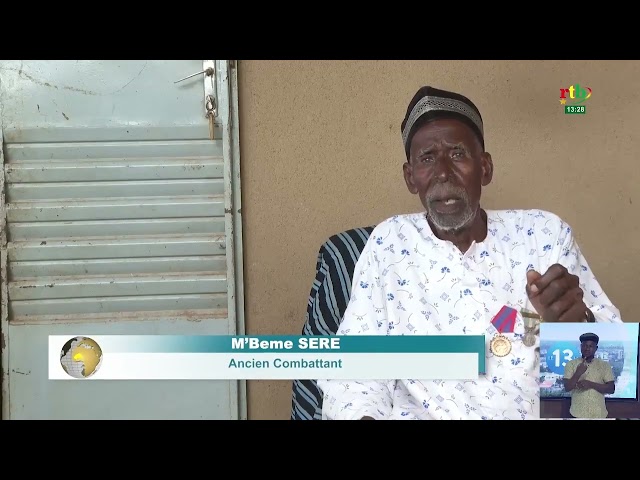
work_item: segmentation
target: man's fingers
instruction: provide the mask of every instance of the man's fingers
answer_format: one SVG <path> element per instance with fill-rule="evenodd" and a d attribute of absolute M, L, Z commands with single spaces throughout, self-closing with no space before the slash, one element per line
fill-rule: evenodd
<path fill-rule="evenodd" d="M 538 298 L 540 299 L 541 303 L 547 307 L 547 314 L 553 318 L 558 319 L 577 303 L 582 304 L 582 289 L 571 289 L 562 294 L 561 290 L 549 287 L 540 294 Z"/>
<path fill-rule="evenodd" d="M 529 296 L 535 296 L 538 292 L 537 287 L 533 288 L 535 282 L 542 277 L 540 273 L 534 270 L 529 270 L 526 275 L 527 281 L 526 289 Z"/>
<path fill-rule="evenodd" d="M 572 288 L 562 280 L 558 280 L 557 282 L 553 283 L 538 295 L 537 299 L 543 307 L 550 309 L 553 314 L 559 316 L 563 313 L 576 302 L 580 302 L 583 297 L 583 292 L 580 287 Z"/>
<path fill-rule="evenodd" d="M 558 319 L 558 322 L 567 323 L 572 323 L 577 322 L 581 319 L 585 317 L 585 306 L 583 302 L 578 302 L 568 310 L 561 315 Z"/>
<path fill-rule="evenodd" d="M 557 279 L 568 273 L 565 267 L 559 264 L 554 264 L 542 275 L 538 278 L 533 280 L 532 282 L 528 282 L 530 291 L 534 294 L 536 294 L 540 291 L 544 290 L 552 282 Z M 529 279 L 529 276 L 526 277 Z"/>
<path fill-rule="evenodd" d="M 528 270 L 526 274 L 527 280 L 527 284 L 530 285 L 537 280 L 542 276 L 540 273 L 534 270 Z"/>

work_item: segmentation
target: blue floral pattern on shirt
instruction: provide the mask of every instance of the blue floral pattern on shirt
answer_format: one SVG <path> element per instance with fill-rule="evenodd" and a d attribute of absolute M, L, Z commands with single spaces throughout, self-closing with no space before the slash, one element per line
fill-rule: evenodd
<path fill-rule="evenodd" d="M 475 381 L 412 380 L 404 381 L 389 380 L 371 381 L 317 380 L 323 392 L 323 419 L 358 419 L 365 415 L 380 419 L 539 419 L 539 362 L 535 345 L 529 348 L 523 344 L 524 324 L 518 312 L 514 331 L 506 334 L 512 342 L 512 351 L 504 358 L 491 355 L 488 344 L 496 331 L 490 321 L 503 306 L 534 311 L 525 291 L 526 273 L 531 268 L 543 273 L 553 264 L 560 263 L 579 278 L 585 301 L 599 322 L 622 322 L 619 310 L 611 303 L 591 271 L 574 238 L 570 226 L 555 214 L 540 210 L 488 210 L 488 234 L 483 242 L 474 243 L 464 255 L 451 242 L 439 240 L 432 232 L 424 213 L 398 215 L 384 221 L 374 229 L 355 268 L 352 295 L 337 335 L 486 335 L 486 374 Z"/>

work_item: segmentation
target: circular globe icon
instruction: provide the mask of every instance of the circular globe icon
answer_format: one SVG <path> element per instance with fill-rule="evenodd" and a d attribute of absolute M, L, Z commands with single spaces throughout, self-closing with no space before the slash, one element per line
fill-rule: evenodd
<path fill-rule="evenodd" d="M 61 351 L 60 356 L 60 360 L 62 367 L 71 377 L 80 379 L 89 377 L 95 374 L 100 368 L 103 356 L 101 348 L 95 341 L 87 337 L 75 337 L 66 342 Z"/>

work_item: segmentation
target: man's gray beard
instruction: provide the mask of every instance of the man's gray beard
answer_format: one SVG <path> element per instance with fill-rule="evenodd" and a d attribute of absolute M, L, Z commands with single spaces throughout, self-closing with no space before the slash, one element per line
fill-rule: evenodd
<path fill-rule="evenodd" d="M 454 214 L 439 214 L 432 206 L 432 202 L 427 201 L 427 217 L 439 231 L 448 232 L 455 232 L 461 230 L 472 222 L 475 213 L 471 207 L 468 198 L 466 195 L 461 199 L 464 204 L 464 208 L 460 213 Z"/>

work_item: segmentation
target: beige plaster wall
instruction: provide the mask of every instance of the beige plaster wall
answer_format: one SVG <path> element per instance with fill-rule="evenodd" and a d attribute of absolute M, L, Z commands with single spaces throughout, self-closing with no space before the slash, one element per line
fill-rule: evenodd
<path fill-rule="evenodd" d="M 478 105 L 485 122 L 486 147 L 493 157 L 495 168 L 494 182 L 483 193 L 485 208 L 542 208 L 555 212 L 570 222 L 587 258 L 609 296 L 621 309 L 624 321 L 639 321 L 640 299 L 636 277 L 640 271 L 639 221 L 640 193 L 640 89 L 636 88 L 640 72 L 639 61 L 238 61 L 245 262 L 246 323 L 248 334 L 300 334 L 319 246 L 329 236 L 345 229 L 375 223 L 393 214 L 418 210 L 420 202 L 406 190 L 400 169 L 404 160 L 399 127 L 409 100 L 420 86 L 427 84 L 464 93 Z M 288 419 L 291 405 L 291 383 L 287 381 L 258 381 L 249 383 L 249 419 Z M 565 115 L 559 101 L 560 89 L 578 83 L 593 90 L 585 115 Z"/>

